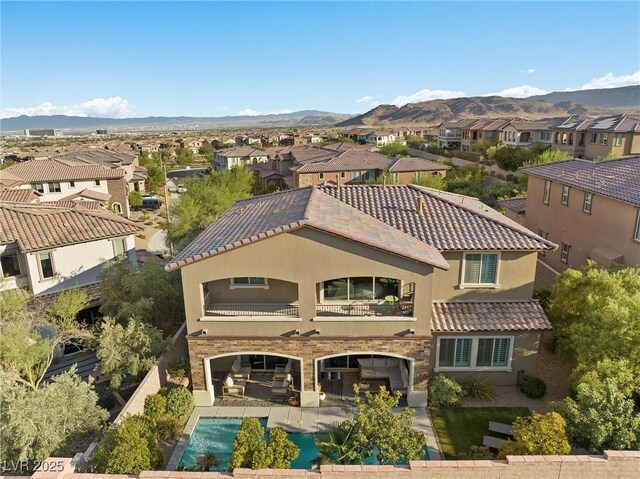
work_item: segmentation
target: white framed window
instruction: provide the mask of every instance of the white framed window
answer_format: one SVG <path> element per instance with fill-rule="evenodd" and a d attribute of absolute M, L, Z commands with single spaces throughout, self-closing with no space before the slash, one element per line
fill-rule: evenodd
<path fill-rule="evenodd" d="M 543 203 L 547 205 L 549 204 L 551 181 L 549 180 L 545 180 L 543 194 Z"/>
<path fill-rule="evenodd" d="M 345 171 L 341 171 L 340 174 L 340 178 L 342 179 L 346 178 L 346 173 Z"/>
<path fill-rule="evenodd" d="M 318 174 L 319 181 L 320 180 L 324 180 L 324 173 L 322 172 Z"/>
<path fill-rule="evenodd" d="M 568 261 L 570 246 L 569 244 L 563 242 L 561 247 L 561 251 L 560 258 L 562 262 L 567 263 L 568 263 Z"/>
<path fill-rule="evenodd" d="M 622 146 L 623 140 L 623 133 L 619 133 L 616 135 L 615 146 L 618 146 L 616 147 Z"/>
<path fill-rule="evenodd" d="M 75 188 L 75 181 L 70 181 L 69 184 L 69 188 Z"/>
<path fill-rule="evenodd" d="M 112 241 L 114 253 L 114 257 L 117 257 L 121 256 L 126 255 L 127 251 L 126 244 L 126 239 L 124 238 L 119 238 Z"/>
<path fill-rule="evenodd" d="M 42 252 L 37 254 L 38 260 L 38 264 L 40 276 L 42 280 L 52 279 L 55 275 L 55 264 L 54 264 L 52 252 Z"/>
<path fill-rule="evenodd" d="M 591 214 L 592 204 L 593 200 L 593 196 L 592 193 L 587 192 L 586 191 L 584 195 L 583 206 L 583 212 L 590 214 Z"/>
<path fill-rule="evenodd" d="M 634 238 L 636 241 L 640 241 L 640 210 L 638 210 L 637 218 L 636 221 L 634 234 Z"/>
<path fill-rule="evenodd" d="M 7 278 L 16 277 L 22 275 L 21 271 L 20 260 L 18 255 L 18 251 L 14 250 L 10 251 L 4 251 L 0 256 L 0 262 L 2 277 Z"/>
<path fill-rule="evenodd" d="M 541 229 L 538 230 L 538 235 L 546 240 L 547 238 L 548 240 L 548 232 L 545 231 Z M 545 254 L 547 253 L 543 250 L 541 250 L 540 253 L 543 256 L 547 255 Z"/>
<path fill-rule="evenodd" d="M 95 186 L 100 186 L 101 184 L 101 180 L 95 180 Z"/>
<path fill-rule="evenodd" d="M 595 144 L 597 143 L 597 139 L 598 135 L 597 133 L 590 133 L 590 142 L 591 144 Z"/>
<path fill-rule="evenodd" d="M 463 257 L 462 272 L 462 278 L 461 287 L 498 287 L 498 276 L 500 253 L 464 253 Z"/>
<path fill-rule="evenodd" d="M 52 183 L 48 183 L 48 187 L 49 193 L 57 193 L 61 192 L 61 187 L 59 182 L 50 182 Z"/>
<path fill-rule="evenodd" d="M 39 193 L 44 194 L 45 192 L 43 183 L 34 183 L 31 185 L 34 190 Z"/>
<path fill-rule="evenodd" d="M 397 301 L 400 295 L 401 279 L 367 276 L 365 277 L 356 277 L 338 278 L 325 281 L 321 284 L 321 302 L 339 302 L 368 301 L 377 302 L 389 299 Z"/>
<path fill-rule="evenodd" d="M 495 370 L 510 371 L 513 353 L 514 336 L 444 336 L 438 338 L 435 371 L 480 370 Z"/>
<path fill-rule="evenodd" d="M 600 136 L 600 144 L 606 146 L 608 143 L 608 133 L 601 133 Z"/>
<path fill-rule="evenodd" d="M 566 185 L 563 185 L 562 190 L 561 203 L 566 206 L 568 206 L 569 200 L 570 187 Z"/>
<path fill-rule="evenodd" d="M 241 288 L 257 288 L 268 289 L 268 279 L 263 277 L 236 277 L 230 279 L 230 289 Z"/>

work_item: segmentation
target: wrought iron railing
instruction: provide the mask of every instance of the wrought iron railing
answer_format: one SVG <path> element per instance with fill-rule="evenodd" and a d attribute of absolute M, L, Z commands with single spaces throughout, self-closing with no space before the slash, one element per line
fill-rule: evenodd
<path fill-rule="evenodd" d="M 299 317 L 299 308 L 297 304 L 275 303 L 213 303 L 206 305 L 205 312 L 207 316 L 221 317 L 246 316 L 271 316 L 294 317 Z"/>
<path fill-rule="evenodd" d="M 388 302 L 382 303 L 361 303 L 339 304 L 329 304 L 325 303 L 316 305 L 316 315 L 319 316 L 413 316 L 413 303 L 410 301 L 400 301 L 393 303 Z"/>

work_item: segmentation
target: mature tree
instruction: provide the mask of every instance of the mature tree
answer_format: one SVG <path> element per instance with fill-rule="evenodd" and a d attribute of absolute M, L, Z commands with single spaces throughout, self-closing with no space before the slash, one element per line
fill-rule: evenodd
<path fill-rule="evenodd" d="M 54 377 L 51 382 L 37 389 L 32 388 L 16 382 L 9 375 L 0 372 L 0 438 L 0 460 L 41 460 L 57 452 L 67 454 L 72 453 L 74 442 L 98 432 L 103 422 L 108 419 L 108 412 L 97 405 L 98 397 L 90 382 L 83 381 L 77 376 L 75 366 L 70 370 Z"/>
<path fill-rule="evenodd" d="M 565 455 L 570 453 L 571 448 L 567 438 L 566 423 L 562 416 L 554 411 L 546 414 L 533 413 L 530 417 L 520 417 L 513 423 L 514 435 L 514 441 L 507 441 L 502 444 L 499 451 L 499 458 L 508 455 Z"/>
<path fill-rule="evenodd" d="M 530 149 L 522 147 L 516 147 L 506 146 L 495 150 L 493 154 L 493 158 L 500 167 L 506 170 L 514 171 L 531 161 L 535 157 L 535 153 Z"/>
<path fill-rule="evenodd" d="M 446 180 L 442 176 L 438 175 L 423 175 L 414 177 L 412 183 L 429 188 L 439 190 L 444 190 L 446 186 Z"/>
<path fill-rule="evenodd" d="M 184 314 L 182 294 L 181 279 L 178 272 L 166 272 L 161 264 L 152 258 L 147 260 L 140 266 L 131 264 L 127 259 L 123 258 L 108 263 L 99 275 L 101 304 L 100 311 L 106 316 L 111 316 L 123 324 L 131 317 L 135 317 L 148 324 L 153 325 L 168 335 L 172 333 L 176 327 L 184 321 Z"/>
<path fill-rule="evenodd" d="M 568 160 L 574 158 L 570 153 L 555 149 L 545 149 L 545 150 L 527 164 L 535 164 L 550 163 L 560 161 Z"/>
<path fill-rule="evenodd" d="M 146 416 L 127 416 L 119 426 L 114 426 L 106 432 L 97 447 L 92 460 L 92 465 L 97 472 L 109 474 L 138 474 L 142 471 L 154 470 L 162 466 L 164 459 L 162 451 L 157 444 L 151 421 Z"/>
<path fill-rule="evenodd" d="M 593 383 L 581 383 L 576 387 L 575 398 L 568 398 L 556 403 L 552 403 L 552 408 L 563 416 L 567 424 L 567 432 L 571 442 L 594 453 L 598 453 L 605 449 L 622 450 L 631 449 L 640 446 L 640 415 L 634 411 L 634 401 L 625 395 L 615 378 L 607 378 Z"/>
<path fill-rule="evenodd" d="M 142 197 L 139 191 L 131 191 L 128 196 L 129 205 L 134 209 L 139 208 L 142 206 Z"/>
<path fill-rule="evenodd" d="M 348 420 L 341 423 L 335 423 L 325 426 L 324 432 L 315 437 L 315 441 L 318 451 L 318 455 L 313 462 L 318 465 L 325 464 L 351 464 L 357 455 L 357 451 L 355 441 L 355 425 Z"/>
<path fill-rule="evenodd" d="M 476 163 L 460 166 L 453 166 L 447 175 L 445 182 L 445 187 L 446 191 L 475 197 L 479 197 L 482 191 L 483 185 L 484 172 L 482 166 Z"/>
<path fill-rule="evenodd" d="M 193 395 L 190 390 L 182 386 L 170 389 L 163 388 L 160 393 L 166 396 L 166 413 L 182 422 L 186 422 L 195 407 L 195 401 Z"/>
<path fill-rule="evenodd" d="M 612 360 L 608 359 L 603 359 L 594 365 L 580 365 L 573 370 L 571 379 L 572 389 L 575 393 L 578 384 L 586 384 L 591 389 L 603 389 L 605 380 L 610 380 L 614 382 L 618 388 L 621 394 L 628 398 L 633 398 L 635 394 L 640 394 L 640 378 L 634 371 L 637 367 L 633 367 L 627 359 Z"/>
<path fill-rule="evenodd" d="M 413 409 L 405 408 L 399 413 L 394 413 L 393 408 L 398 406 L 401 397 L 400 393 L 393 395 L 383 386 L 375 396 L 367 390 L 361 397 L 358 386 L 354 385 L 356 412 L 351 419 L 356 429 L 354 440 L 356 451 L 356 460 L 362 464 L 366 458 L 376 454 L 379 463 L 395 463 L 404 460 L 416 460 L 422 457 L 424 452 L 425 439 L 423 433 L 413 429 Z"/>
<path fill-rule="evenodd" d="M 208 160 L 213 162 L 215 155 L 215 150 L 213 146 L 211 144 L 207 143 L 203 143 L 203 144 L 199 149 L 199 154 L 203 156 Z"/>
<path fill-rule="evenodd" d="M 232 453 L 228 464 L 229 469 L 242 468 L 258 469 L 262 465 L 261 462 L 266 450 L 266 443 L 264 439 L 265 432 L 263 427 L 257 418 L 252 418 L 244 417 L 242 421 L 233 443 Z"/>
<path fill-rule="evenodd" d="M 299 456 L 300 450 L 298 446 L 289 439 L 287 434 L 284 429 L 277 427 L 271 429 L 269 433 L 269 437 L 265 451 L 264 463 L 261 468 L 280 469 L 290 469 L 292 461 Z"/>
<path fill-rule="evenodd" d="M 379 149 L 379 153 L 387 156 L 391 156 L 399 158 L 400 157 L 406 157 L 410 156 L 409 154 L 408 147 L 399 142 L 394 142 L 383 146 Z"/>
<path fill-rule="evenodd" d="M 154 153 L 151 157 L 145 153 L 140 154 L 139 162 L 146 170 L 147 177 L 146 182 L 146 189 L 152 193 L 157 193 L 160 188 L 164 186 L 166 179 L 162 167 L 161 154 Z"/>
<path fill-rule="evenodd" d="M 422 146 L 426 144 L 426 140 L 423 137 L 415 135 L 409 135 L 406 139 L 407 145 L 412 148 L 418 149 L 422 147 Z"/>
<path fill-rule="evenodd" d="M 190 165 L 194 162 L 195 158 L 194 154 L 192 150 L 187 148 L 179 148 L 176 152 L 176 162 L 180 165 L 186 166 Z"/>
<path fill-rule="evenodd" d="M 147 372 L 156 362 L 157 358 L 163 353 L 168 344 L 163 338 L 162 331 L 134 317 L 128 320 L 126 327 L 111 318 L 105 317 L 99 326 L 96 353 L 99 360 L 101 372 L 111 375 L 111 385 L 114 389 L 119 387 L 125 374 L 136 377 Z"/>
<path fill-rule="evenodd" d="M 14 290 L 7 291 L 0 294 L 0 309 L 2 313 L 0 320 L 0 328 L 3 332 L 0 336 L 0 367 L 7 372 L 14 375 L 15 380 L 36 389 L 40 386 L 47 370 L 53 361 L 60 348 L 68 344 L 80 344 L 90 338 L 91 334 L 86 327 L 75 319 L 78 312 L 86 306 L 88 299 L 86 292 L 80 288 L 58 293 L 48 311 L 40 311 L 30 305 L 30 296 Z"/>
<path fill-rule="evenodd" d="M 186 180 L 187 192 L 181 195 L 179 199 L 174 203 L 171 220 L 167 225 L 167 236 L 177 250 L 182 249 L 213 221 L 232 206 L 236 201 L 250 197 L 254 182 L 254 174 L 240 165 L 231 169 L 218 172 L 211 172 L 203 178 Z"/>
<path fill-rule="evenodd" d="M 602 359 L 628 359 L 631 366 L 636 372 L 640 372 L 640 268 L 621 268 L 610 270 L 598 268 L 592 261 L 578 270 L 568 269 L 558 277 L 548 307 L 548 314 L 553 325 L 559 351 L 566 356 L 577 360 L 578 364 L 592 365 Z"/>

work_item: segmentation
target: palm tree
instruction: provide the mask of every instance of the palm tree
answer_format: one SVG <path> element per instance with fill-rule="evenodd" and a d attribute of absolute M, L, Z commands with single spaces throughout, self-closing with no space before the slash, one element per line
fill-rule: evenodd
<path fill-rule="evenodd" d="M 325 432 L 317 436 L 315 440 L 318 450 L 318 455 L 313 461 L 314 465 L 327 464 L 349 464 L 353 462 L 353 458 L 355 451 L 355 426 L 352 422 L 347 420 L 341 423 L 336 422 L 329 425 L 325 426 Z"/>
<path fill-rule="evenodd" d="M 216 468 L 220 467 L 220 462 L 216 455 L 212 452 L 208 452 L 208 453 L 198 456 L 195 461 L 199 469 L 204 472 L 207 472 L 211 470 L 211 468 Z"/>

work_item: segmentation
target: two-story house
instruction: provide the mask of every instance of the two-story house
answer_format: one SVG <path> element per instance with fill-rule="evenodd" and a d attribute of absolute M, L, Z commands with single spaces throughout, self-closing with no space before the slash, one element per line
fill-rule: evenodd
<path fill-rule="evenodd" d="M 428 377 L 436 371 L 461 379 L 482 376 L 494 384 L 516 384 L 518 376 L 534 373 L 540 332 L 551 327 L 538 302 L 532 299 L 537 252 L 554 250 L 554 245 L 473 198 L 410 185 L 364 185 L 308 187 L 241 200 L 198 235 L 166 268 L 181 269 L 194 396 L 198 405 L 211 405 L 233 381 L 228 371 L 250 378 L 259 373 L 271 374 L 284 368 L 288 382 L 297 390 L 303 407 L 319 405 L 318 386 L 346 395 L 356 381 L 367 387 L 377 381 L 406 396 L 408 406 L 426 406 Z"/>
<path fill-rule="evenodd" d="M 552 145 L 553 129 L 560 120 L 543 120 L 541 121 L 511 121 L 501 129 L 502 134 L 501 136 L 503 144 L 515 147 L 527 147 L 536 143 L 540 143 L 548 145 Z"/>
<path fill-rule="evenodd" d="M 541 260 L 559 272 L 571 267 L 577 268 L 585 264 L 588 259 L 592 259 L 604 267 L 611 267 L 615 262 L 630 266 L 640 266 L 640 156 L 599 162 L 578 159 L 530 166 L 521 169 L 529 175 L 525 219 L 527 227 L 560 246 L 557 251 L 545 251 Z"/>
<path fill-rule="evenodd" d="M 445 122 L 440 124 L 438 128 L 438 148 L 456 149 L 460 149 L 462 144 L 463 130 L 468 129 L 479 120 L 459 120 L 461 121 Z"/>
<path fill-rule="evenodd" d="M 215 170 L 220 171 L 227 169 L 230 169 L 234 166 L 268 162 L 268 155 L 264 150 L 255 148 L 250 146 L 243 146 L 241 147 L 226 149 L 216 151 L 213 166 Z"/>

